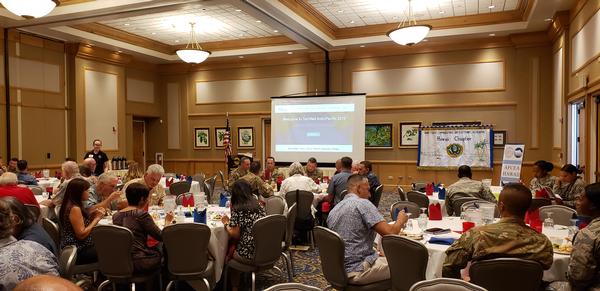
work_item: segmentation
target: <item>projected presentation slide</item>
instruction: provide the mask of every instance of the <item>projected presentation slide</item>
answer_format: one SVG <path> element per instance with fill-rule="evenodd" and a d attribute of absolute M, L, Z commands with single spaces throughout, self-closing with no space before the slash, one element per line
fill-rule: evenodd
<path fill-rule="evenodd" d="M 332 162 L 344 155 L 355 156 L 361 151 L 364 157 L 364 96 L 305 98 L 290 98 L 272 99 L 272 151 L 277 160 L 286 161 L 304 160 L 311 156 L 320 157 L 323 161 Z"/>

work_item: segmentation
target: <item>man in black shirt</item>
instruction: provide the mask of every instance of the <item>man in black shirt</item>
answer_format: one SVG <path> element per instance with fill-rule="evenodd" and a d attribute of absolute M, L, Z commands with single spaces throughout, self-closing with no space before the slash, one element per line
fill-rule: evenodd
<path fill-rule="evenodd" d="M 105 172 L 104 171 L 108 169 L 109 160 L 107 154 L 102 151 L 101 150 L 102 144 L 101 140 L 97 139 L 96 138 L 93 142 L 93 150 L 86 153 L 83 159 L 92 158 L 96 161 L 96 166 L 93 175 L 98 176 Z"/>

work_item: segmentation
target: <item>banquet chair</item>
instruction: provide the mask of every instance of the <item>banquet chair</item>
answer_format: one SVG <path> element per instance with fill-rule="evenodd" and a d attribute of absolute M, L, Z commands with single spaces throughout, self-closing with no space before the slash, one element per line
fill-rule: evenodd
<path fill-rule="evenodd" d="M 401 186 L 397 186 L 397 190 L 401 201 L 407 201 L 406 194 Z"/>
<path fill-rule="evenodd" d="M 274 285 L 264 290 L 265 291 L 322 291 L 319 288 L 299 283 L 279 283 L 281 284 Z"/>
<path fill-rule="evenodd" d="M 45 189 L 43 189 L 39 186 L 33 186 L 29 188 L 33 193 L 34 195 L 38 195 L 39 196 L 43 194 L 44 190 Z"/>
<path fill-rule="evenodd" d="M 218 169 L 218 174 L 220 178 L 221 183 L 224 190 L 225 191 L 229 191 L 228 186 L 226 182 L 225 177 L 223 171 L 219 170 Z"/>
<path fill-rule="evenodd" d="M 211 230 L 207 225 L 198 223 L 178 223 L 164 228 L 162 232 L 164 247 L 168 257 L 167 264 L 167 269 L 172 277 L 167 286 L 166 290 L 170 291 L 174 281 L 181 280 L 201 280 L 205 283 L 207 290 L 211 290 L 211 286 L 215 286 L 214 277 L 214 266 L 213 261 L 209 260 L 208 247 L 211 235 Z"/>
<path fill-rule="evenodd" d="M 573 216 L 577 214 L 576 210 L 563 205 L 551 205 L 545 206 L 539 208 L 540 219 L 544 220 L 548 217 L 547 214 L 552 213 L 551 217 L 554 221 L 555 224 L 566 226 L 571 226 L 571 220 Z"/>
<path fill-rule="evenodd" d="M 478 201 L 482 200 L 476 197 L 471 196 L 469 197 L 461 197 L 453 199 L 446 199 L 445 203 L 451 203 L 452 208 L 453 212 L 453 216 L 460 216 L 462 212 L 462 205 L 468 202 L 474 201 Z"/>
<path fill-rule="evenodd" d="M 160 282 L 160 268 L 152 272 L 137 274 L 134 273 L 133 262 L 131 253 L 133 248 L 133 233 L 128 229 L 124 227 L 113 225 L 98 225 L 93 228 L 91 235 L 97 253 L 100 272 L 104 275 L 107 279 L 100 284 L 97 290 L 102 291 L 108 284 L 112 283 L 112 290 L 116 290 L 116 284 L 146 283 L 146 290 L 152 289 L 148 283 L 152 281 L 155 276 L 159 275 L 159 285 L 163 285 Z"/>
<path fill-rule="evenodd" d="M 425 192 L 426 187 L 427 183 L 425 182 L 416 182 L 412 184 L 414 185 L 413 186 L 412 190 L 415 191 L 421 192 Z"/>
<path fill-rule="evenodd" d="M 550 199 L 546 198 L 533 198 L 529 210 L 537 210 L 542 207 L 552 205 L 552 201 Z"/>
<path fill-rule="evenodd" d="M 58 263 L 59 273 L 61 277 L 72 282 L 76 276 L 74 275 L 94 272 L 94 276 L 93 281 L 97 278 L 96 273 L 99 269 L 99 264 L 97 263 L 88 264 L 82 265 L 84 264 L 76 265 L 77 255 L 77 246 L 69 245 L 62 249 L 59 255 L 58 259 Z M 87 280 L 80 280 L 76 282 L 76 285 L 81 286 L 85 284 Z"/>
<path fill-rule="evenodd" d="M 196 181 L 202 183 L 204 182 L 205 178 L 205 174 L 201 173 L 197 173 L 192 176 L 192 181 Z"/>
<path fill-rule="evenodd" d="M 382 245 L 388 264 L 391 277 L 393 291 L 408 291 L 413 284 L 426 279 L 426 271 L 429 257 L 427 248 L 421 243 L 408 238 L 395 235 L 387 235 L 382 238 Z"/>
<path fill-rule="evenodd" d="M 405 208 L 407 208 L 412 217 L 415 218 L 419 216 L 421 212 L 419 205 L 413 202 L 407 201 L 400 201 L 393 203 L 390 208 L 390 215 L 395 222 L 396 218 L 394 214 L 397 208 L 401 210 Z"/>
<path fill-rule="evenodd" d="M 60 232 L 58 224 L 47 218 L 42 218 L 42 226 L 44 229 L 52 239 L 57 247 L 60 246 Z"/>
<path fill-rule="evenodd" d="M 374 207 L 378 207 L 380 202 L 383 191 L 383 185 L 379 185 L 372 194 L 372 195 L 369 200 L 376 206 Z"/>
<path fill-rule="evenodd" d="M 208 202 L 211 203 L 214 192 L 216 180 L 216 175 L 212 176 L 212 177 L 205 180 L 204 183 L 205 192 L 207 199 Z"/>
<path fill-rule="evenodd" d="M 294 231 L 294 227 L 297 214 L 297 205 L 294 203 L 288 210 L 286 221 L 286 231 L 285 235 L 283 252 L 284 260 L 287 255 L 287 263 L 290 263 L 287 265 L 292 271 L 292 276 L 295 276 L 294 272 L 293 255 L 290 248 L 292 246 L 292 242 Z"/>
<path fill-rule="evenodd" d="M 282 197 L 280 196 L 273 195 L 265 199 L 266 200 L 265 205 L 265 207 L 266 215 L 277 214 L 284 214 L 285 207 L 285 203 Z"/>
<path fill-rule="evenodd" d="M 283 251 L 282 242 L 284 238 L 286 226 L 286 219 L 284 215 L 270 215 L 257 220 L 252 227 L 252 235 L 254 239 L 255 250 L 254 257 L 251 264 L 249 264 L 236 260 L 235 257 L 226 264 L 224 272 L 224 282 L 223 290 L 227 290 L 227 281 L 228 269 L 232 268 L 245 273 L 251 273 L 252 286 L 251 290 L 255 291 L 256 273 L 274 268 L 280 271 L 283 276 L 283 272 L 275 264 L 282 256 Z M 292 277 L 291 271 L 288 266 L 288 280 L 291 281 Z"/>
<path fill-rule="evenodd" d="M 341 190 L 343 191 L 340 193 L 341 198 L 340 196 L 340 201 L 344 199 L 348 192 L 346 189 L 345 190 Z"/>
<path fill-rule="evenodd" d="M 338 234 L 331 230 L 323 227 L 317 226 L 315 229 L 316 242 L 319 249 L 319 255 L 321 262 L 322 271 L 325 278 L 332 288 L 339 290 L 357 291 L 362 290 L 376 291 L 377 290 L 389 290 L 391 287 L 391 280 L 385 280 L 363 285 L 357 285 L 349 282 L 348 275 L 345 269 L 344 261 L 345 255 L 345 245 L 343 240 Z"/>
<path fill-rule="evenodd" d="M 314 236 L 313 232 L 314 224 L 314 218 L 312 212 L 312 205 L 314 197 L 314 194 L 308 191 L 300 190 L 294 190 L 296 191 L 291 191 L 285 194 L 285 198 L 287 205 L 291 205 L 296 204 L 297 206 L 297 216 L 296 216 L 294 229 L 301 231 L 307 232 L 311 243 L 311 246 L 314 250 Z"/>
<path fill-rule="evenodd" d="M 193 197 L 193 194 L 188 192 L 177 195 L 175 202 L 176 200 L 176 205 L 183 205 L 183 199 L 186 198 Z M 192 206 L 194 206 L 193 204 Z"/>
<path fill-rule="evenodd" d="M 408 201 L 416 203 L 420 208 L 428 208 L 429 206 L 429 199 L 426 194 L 420 192 L 414 191 L 409 191 L 407 194 L 407 199 Z"/>
<path fill-rule="evenodd" d="M 184 193 L 188 193 L 190 190 L 191 184 L 186 181 L 181 181 L 173 183 L 169 187 L 169 194 L 172 195 L 177 196 Z"/>
<path fill-rule="evenodd" d="M 478 209 L 481 204 L 490 204 L 495 206 L 494 217 L 499 219 L 500 215 L 499 210 L 497 205 L 498 204 L 487 201 L 479 199 L 478 200 L 474 200 L 465 202 L 461 205 L 461 213 L 467 210 L 468 209 Z"/>
<path fill-rule="evenodd" d="M 40 221 L 40 210 L 39 206 L 38 206 L 31 204 L 24 204 L 26 207 L 34 217 L 36 222 Z"/>
<path fill-rule="evenodd" d="M 538 290 L 542 284 L 543 269 L 541 265 L 534 261 L 512 258 L 500 258 L 474 262 L 470 267 L 469 272 L 471 283 L 481 286 L 490 291 L 503 291 L 507 290 L 516 291 L 523 291 Z"/>
<path fill-rule="evenodd" d="M 435 279 L 427 280 L 415 283 L 408 291 L 488 291 L 484 288 L 476 285 L 459 279 L 447 278 L 437 278 Z"/>

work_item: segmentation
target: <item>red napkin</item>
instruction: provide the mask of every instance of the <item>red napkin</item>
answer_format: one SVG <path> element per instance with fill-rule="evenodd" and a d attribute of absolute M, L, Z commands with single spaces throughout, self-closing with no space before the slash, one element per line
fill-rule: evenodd
<path fill-rule="evenodd" d="M 173 182 L 173 178 L 171 177 L 172 178 L 167 178 L 165 182 L 166 187 L 170 187 L 170 186 Z"/>
<path fill-rule="evenodd" d="M 183 195 L 182 200 L 182 206 L 187 207 L 191 207 L 195 206 L 194 202 L 193 195 Z"/>
<path fill-rule="evenodd" d="M 525 221 L 525 223 L 529 224 L 531 228 L 535 230 L 539 233 L 541 233 L 542 229 L 542 222 L 540 218 L 539 212 L 539 208 L 535 210 L 531 210 L 526 212 Z"/>
<path fill-rule="evenodd" d="M 330 211 L 331 207 L 331 206 L 330 202 L 324 201 L 321 206 L 321 209 L 322 213 L 328 213 Z"/>
<path fill-rule="evenodd" d="M 429 219 L 432 220 L 442 220 L 442 218 L 441 205 L 438 203 L 434 203 L 436 204 L 430 204 L 429 207 Z"/>
<path fill-rule="evenodd" d="M 430 196 L 433 195 L 433 184 L 427 184 L 426 187 L 426 195 Z"/>
<path fill-rule="evenodd" d="M 543 189 L 536 190 L 535 193 L 535 197 L 538 198 L 549 198 L 550 196 L 547 190 L 542 188 Z"/>

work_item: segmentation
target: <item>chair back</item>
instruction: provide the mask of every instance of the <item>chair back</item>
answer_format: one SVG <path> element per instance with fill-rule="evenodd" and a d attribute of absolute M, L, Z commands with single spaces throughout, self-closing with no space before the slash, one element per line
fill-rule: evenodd
<path fill-rule="evenodd" d="M 274 285 L 264 290 L 265 291 L 320 291 L 323 290 L 316 287 L 303 284 L 299 283 L 279 283 L 281 284 Z"/>
<path fill-rule="evenodd" d="M 343 239 L 338 234 L 331 230 L 317 225 L 314 230 L 315 239 L 319 252 L 321 263 L 322 271 L 325 278 L 334 288 L 343 290 L 348 285 L 348 279 L 344 263 L 345 253 L 345 247 Z"/>
<path fill-rule="evenodd" d="M 397 190 L 401 201 L 407 201 L 406 194 L 401 186 L 397 186 Z"/>
<path fill-rule="evenodd" d="M 311 208 L 314 196 L 314 194 L 308 191 L 300 190 L 294 190 L 296 191 L 291 191 L 285 194 L 285 198 L 287 205 L 297 204 L 297 220 L 306 220 L 312 218 L 312 213 Z"/>
<path fill-rule="evenodd" d="M 73 276 L 73 268 L 75 264 L 77 256 L 77 248 L 73 245 L 69 245 L 62 249 L 58 258 L 58 265 L 60 276 L 68 280 L 71 280 Z"/>
<path fill-rule="evenodd" d="M 459 279 L 447 278 L 439 278 L 435 279 L 423 281 L 416 283 L 411 287 L 409 291 L 488 291 L 484 288 L 476 285 Z"/>
<path fill-rule="evenodd" d="M 47 218 L 43 218 L 42 221 L 42 226 L 44 229 L 52 239 L 54 242 L 56 246 L 60 246 L 60 232 L 58 224 L 54 222 Z"/>
<path fill-rule="evenodd" d="M 286 229 L 286 217 L 283 215 L 270 215 L 257 220 L 254 224 L 252 230 L 252 235 L 254 239 L 255 246 L 254 265 L 260 267 L 271 266 L 280 259 L 282 252 L 282 242 L 284 238 Z"/>
<path fill-rule="evenodd" d="M 419 216 L 421 212 L 419 205 L 413 202 L 407 201 L 399 201 L 394 203 L 393 203 L 390 208 L 390 214 L 393 220 L 396 220 L 395 213 L 397 209 L 404 210 L 402 209 L 407 208 L 412 217 L 415 218 Z"/>
<path fill-rule="evenodd" d="M 340 194 L 340 201 L 344 199 L 348 192 L 347 189 L 344 189 Z"/>
<path fill-rule="evenodd" d="M 453 214 L 453 216 L 460 216 L 462 212 L 462 205 L 468 202 L 475 201 L 480 201 L 480 199 L 475 197 L 470 196 L 472 197 L 464 197 L 454 198 L 450 200 L 452 204 Z M 450 202 L 446 199 L 446 203 Z"/>
<path fill-rule="evenodd" d="M 372 193 L 372 195 L 369 200 L 376 206 L 374 207 L 378 207 L 380 202 L 383 191 L 383 185 L 379 185 L 374 191 L 374 193 Z"/>
<path fill-rule="evenodd" d="M 539 208 L 540 219 L 544 219 L 547 218 L 547 213 L 552 213 L 551 217 L 554 221 L 555 224 L 566 226 L 571 226 L 571 222 L 570 219 L 572 219 L 573 215 L 577 215 L 576 210 L 563 205 L 552 205 L 548 206 L 544 206 Z"/>
<path fill-rule="evenodd" d="M 124 227 L 113 225 L 96 225 L 92 231 L 92 238 L 97 254 L 100 271 L 108 278 L 130 278 L 133 273 L 132 249 L 134 237 L 131 231 Z"/>
<path fill-rule="evenodd" d="M 416 203 L 420 208 L 428 208 L 429 204 L 429 199 L 426 194 L 420 192 L 414 191 L 409 191 L 407 194 L 407 199 L 408 201 Z"/>
<path fill-rule="evenodd" d="M 464 202 L 461 206 L 461 213 L 467 210 L 468 209 L 478 209 L 480 205 L 485 204 L 495 205 L 494 216 L 495 218 L 499 218 L 500 216 L 499 210 L 497 204 L 495 203 L 490 202 L 483 200 L 480 199 L 471 201 Z"/>
<path fill-rule="evenodd" d="M 185 193 L 177 195 L 176 200 L 176 205 L 183 205 L 183 200 L 184 198 L 188 198 L 193 197 L 193 194 L 188 192 Z"/>
<path fill-rule="evenodd" d="M 425 192 L 426 187 L 427 183 L 425 182 L 416 182 L 412 184 L 414 185 L 413 186 L 412 190 L 415 191 L 421 192 Z"/>
<path fill-rule="evenodd" d="M 219 170 L 218 169 L 218 174 L 220 178 L 220 179 L 223 189 L 227 191 L 228 189 L 228 185 L 227 185 L 223 171 Z"/>
<path fill-rule="evenodd" d="M 391 276 L 392 284 L 392 290 L 397 291 L 408 291 L 413 284 L 420 281 L 425 280 L 425 276 L 429 257 L 427 249 L 422 243 L 403 237 L 395 235 L 387 235 L 382 238 L 383 248 L 387 258 L 390 274 L 398 274 L 395 276 Z"/>
<path fill-rule="evenodd" d="M 30 187 L 30 189 L 33 193 L 35 195 L 42 195 L 44 190 L 45 189 L 43 189 L 39 186 L 32 186 L 34 187 Z"/>
<path fill-rule="evenodd" d="M 170 185 L 169 188 L 170 195 L 178 196 L 178 195 L 189 192 L 190 190 L 190 186 L 192 185 L 186 181 L 178 181 L 180 182 L 176 182 Z"/>
<path fill-rule="evenodd" d="M 292 245 L 292 241 L 294 232 L 294 228 L 297 215 L 297 204 L 294 203 L 291 207 L 289 207 L 287 215 L 286 228 L 285 243 L 286 247 L 288 247 Z"/>
<path fill-rule="evenodd" d="M 199 182 L 202 183 L 203 183 L 203 188 L 208 202 L 210 203 L 212 196 L 212 192 L 210 192 L 210 188 L 209 181 L 211 179 L 208 179 L 203 182 Z"/>
<path fill-rule="evenodd" d="M 170 178 L 174 178 L 178 175 L 175 173 L 166 173 L 165 172 L 164 177 L 168 179 Z"/>
<path fill-rule="evenodd" d="M 207 179 L 209 189 L 207 190 L 212 194 L 214 193 L 216 182 L 217 176 L 216 174 L 211 177 L 212 178 Z"/>
<path fill-rule="evenodd" d="M 170 273 L 177 276 L 195 275 L 199 275 L 203 273 L 207 267 L 208 263 L 208 246 L 211 235 L 211 230 L 207 225 L 198 223 L 177 223 L 164 228 L 162 232 L 163 241 L 166 252 L 168 255 L 168 261 L 167 266 Z"/>
<path fill-rule="evenodd" d="M 31 204 L 24 204 L 29 211 L 33 216 L 35 219 L 35 221 L 39 221 L 40 215 L 40 210 L 39 206 L 38 206 Z"/>
<path fill-rule="evenodd" d="M 192 176 L 192 181 L 196 181 L 200 183 L 203 183 L 205 179 L 205 174 L 201 173 L 197 173 Z"/>
<path fill-rule="evenodd" d="M 500 258 L 496 259 L 478 261 L 472 264 L 469 270 L 470 278 L 472 283 L 483 287 L 491 291 L 500 291 L 509 290 L 513 291 L 538 290 L 542 282 L 543 270 L 542 266 L 538 263 L 533 261 L 525 260 L 514 258 Z"/>
<path fill-rule="evenodd" d="M 532 210 L 537 210 L 542 207 L 552 205 L 552 201 L 550 199 L 546 198 L 533 198 L 531 204 L 530 209 L 528 210 L 534 211 Z"/>
<path fill-rule="evenodd" d="M 282 197 L 280 196 L 273 195 L 273 196 L 267 198 L 265 203 L 265 207 L 266 215 L 277 214 L 284 214 L 285 207 L 285 203 Z"/>

